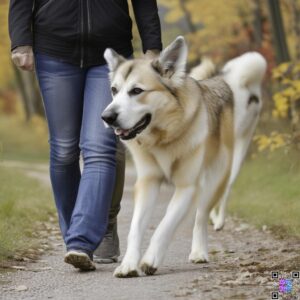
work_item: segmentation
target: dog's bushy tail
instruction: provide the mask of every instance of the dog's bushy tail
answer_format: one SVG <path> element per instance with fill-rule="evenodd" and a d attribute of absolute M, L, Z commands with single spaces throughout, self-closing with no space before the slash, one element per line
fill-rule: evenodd
<path fill-rule="evenodd" d="M 222 72 L 225 79 L 229 84 L 230 86 L 234 86 L 238 88 L 246 88 L 251 89 L 260 86 L 261 83 L 266 72 L 267 64 L 265 59 L 260 53 L 256 52 L 248 52 L 230 61 L 223 67 Z"/>
<path fill-rule="evenodd" d="M 214 63 L 213 63 L 211 59 L 204 57 L 199 65 L 193 68 L 190 73 L 189 76 L 195 79 L 196 80 L 202 80 L 207 79 L 214 76 L 216 73 L 216 67 Z"/>

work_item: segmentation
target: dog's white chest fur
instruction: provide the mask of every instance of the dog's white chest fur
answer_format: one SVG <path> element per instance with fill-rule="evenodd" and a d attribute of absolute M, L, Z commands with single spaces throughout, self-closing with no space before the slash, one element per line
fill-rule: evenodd
<path fill-rule="evenodd" d="M 155 159 L 165 177 L 168 181 L 170 181 L 171 175 L 171 170 L 172 164 L 174 159 L 172 158 L 171 154 L 159 149 L 154 149 L 150 152 L 152 152 Z"/>

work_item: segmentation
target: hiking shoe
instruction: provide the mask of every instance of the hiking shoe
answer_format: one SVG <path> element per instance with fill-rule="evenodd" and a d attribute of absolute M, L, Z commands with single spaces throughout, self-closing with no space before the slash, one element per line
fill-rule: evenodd
<path fill-rule="evenodd" d="M 94 260 L 96 263 L 105 264 L 114 263 L 118 262 L 118 257 L 120 256 L 119 239 L 117 231 L 117 223 L 116 220 L 113 224 L 109 224 L 108 227 L 107 231 L 101 243 L 97 249 L 95 251 L 93 256 Z"/>
<path fill-rule="evenodd" d="M 96 267 L 91 257 L 86 253 L 79 250 L 71 250 L 67 252 L 64 258 L 64 262 L 72 265 L 76 268 L 77 268 L 83 271 L 93 271 L 97 268 Z"/>

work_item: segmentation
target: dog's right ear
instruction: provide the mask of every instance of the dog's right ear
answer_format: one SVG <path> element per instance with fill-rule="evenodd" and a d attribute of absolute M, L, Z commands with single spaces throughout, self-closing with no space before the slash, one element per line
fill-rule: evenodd
<path fill-rule="evenodd" d="M 174 82 L 174 84 L 178 86 L 182 83 L 183 79 L 186 75 L 185 68 L 186 70 L 187 54 L 188 52 L 186 43 L 183 37 L 179 36 L 166 48 L 162 51 L 159 57 L 152 62 L 153 69 L 157 72 L 163 77 L 170 79 Z"/>
<path fill-rule="evenodd" d="M 116 52 L 112 49 L 111 48 L 107 48 L 104 53 L 104 57 L 107 63 L 110 70 L 110 72 L 114 72 L 118 67 L 121 63 L 125 61 L 125 58 L 121 56 Z"/>

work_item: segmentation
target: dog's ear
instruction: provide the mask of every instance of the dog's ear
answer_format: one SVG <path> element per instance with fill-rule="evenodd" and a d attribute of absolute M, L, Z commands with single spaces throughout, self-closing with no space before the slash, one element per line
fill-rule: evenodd
<path fill-rule="evenodd" d="M 114 72 L 121 63 L 125 61 L 125 58 L 121 56 L 116 52 L 112 49 L 111 48 L 107 48 L 104 53 L 104 57 L 107 63 L 110 70 L 110 72 Z"/>
<path fill-rule="evenodd" d="M 159 57 L 152 62 L 152 66 L 155 71 L 159 73 L 163 77 L 171 79 L 177 85 L 181 85 L 182 81 L 186 74 L 185 69 L 186 69 L 187 55 L 188 52 L 186 43 L 183 37 L 179 36 L 166 48 L 162 51 Z"/>

